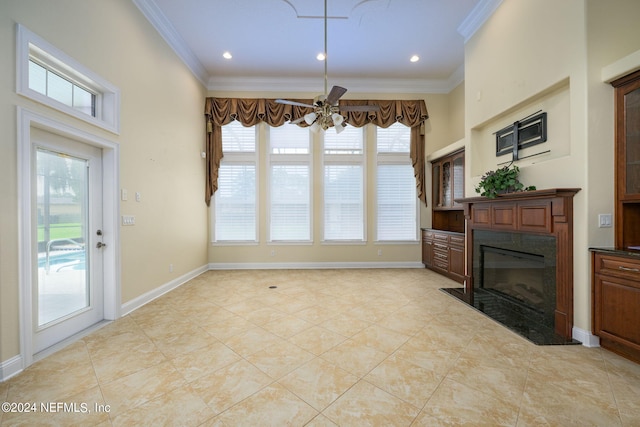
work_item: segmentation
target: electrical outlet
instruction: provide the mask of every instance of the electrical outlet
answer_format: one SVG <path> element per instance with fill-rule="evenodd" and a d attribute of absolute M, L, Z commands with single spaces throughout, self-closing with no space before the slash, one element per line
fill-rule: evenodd
<path fill-rule="evenodd" d="M 382 256 L 382 249 L 378 249 L 377 255 L 380 256 Z"/>
<path fill-rule="evenodd" d="M 125 226 L 131 226 L 135 225 L 135 216 L 131 215 L 122 215 L 122 225 Z"/>

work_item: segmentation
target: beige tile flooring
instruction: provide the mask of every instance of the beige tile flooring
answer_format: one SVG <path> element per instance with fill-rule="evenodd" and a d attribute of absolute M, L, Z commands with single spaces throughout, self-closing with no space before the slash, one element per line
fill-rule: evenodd
<path fill-rule="evenodd" d="M 576 346 L 536 346 L 437 289 L 455 284 L 427 269 L 387 270 L 210 271 L 115 322 L 35 364 L 16 377 L 0 384 L 0 401 L 27 403 L 62 402 L 69 406 L 52 413 L 0 413 L 0 425 L 61 425 L 138 426 L 142 425 L 217 426 L 441 426 L 445 425 L 502 426 L 640 426 L 640 366 L 599 348 Z"/>

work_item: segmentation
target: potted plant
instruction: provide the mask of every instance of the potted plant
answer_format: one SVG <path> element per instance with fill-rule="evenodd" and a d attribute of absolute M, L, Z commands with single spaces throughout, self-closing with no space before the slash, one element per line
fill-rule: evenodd
<path fill-rule="evenodd" d="M 494 198 L 499 194 L 514 192 L 535 190 L 536 186 L 530 186 L 526 187 L 518 180 L 519 168 L 516 166 L 507 165 L 494 171 L 487 172 L 483 175 L 479 184 L 475 189 L 475 191 L 483 196 L 490 198 Z"/>

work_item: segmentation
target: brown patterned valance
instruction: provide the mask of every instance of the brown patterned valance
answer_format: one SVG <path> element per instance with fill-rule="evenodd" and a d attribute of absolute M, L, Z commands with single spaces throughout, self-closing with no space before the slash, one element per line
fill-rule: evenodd
<path fill-rule="evenodd" d="M 212 196 L 217 189 L 218 169 L 223 156 L 221 127 L 236 119 L 245 126 L 253 126 L 262 121 L 271 126 L 280 126 L 292 120 L 298 119 L 310 112 L 310 108 L 277 103 L 273 99 L 217 98 L 210 97 L 206 99 L 204 112 L 207 124 L 206 147 L 207 161 L 205 202 L 209 205 Z M 424 100 L 341 100 L 339 105 L 377 105 L 381 110 L 374 112 L 355 112 L 351 111 L 342 113 L 350 126 L 361 127 L 369 123 L 385 128 L 396 122 L 401 123 L 411 128 L 411 157 L 414 169 L 418 197 L 426 204 L 424 165 L 424 135 L 421 131 L 421 126 L 428 117 L 428 113 Z M 294 99 L 300 103 L 312 104 L 314 100 L 306 99 Z M 299 125 L 307 127 L 306 123 L 303 121 Z"/>

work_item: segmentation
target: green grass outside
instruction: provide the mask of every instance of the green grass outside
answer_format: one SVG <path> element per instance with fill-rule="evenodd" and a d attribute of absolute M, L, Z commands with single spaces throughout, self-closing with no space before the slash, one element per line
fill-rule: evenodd
<path fill-rule="evenodd" d="M 63 224 L 50 224 L 50 240 L 61 239 L 76 239 L 82 237 L 82 229 L 80 223 L 67 223 Z M 37 230 L 38 241 L 40 242 L 44 241 L 44 226 L 39 226 Z"/>

